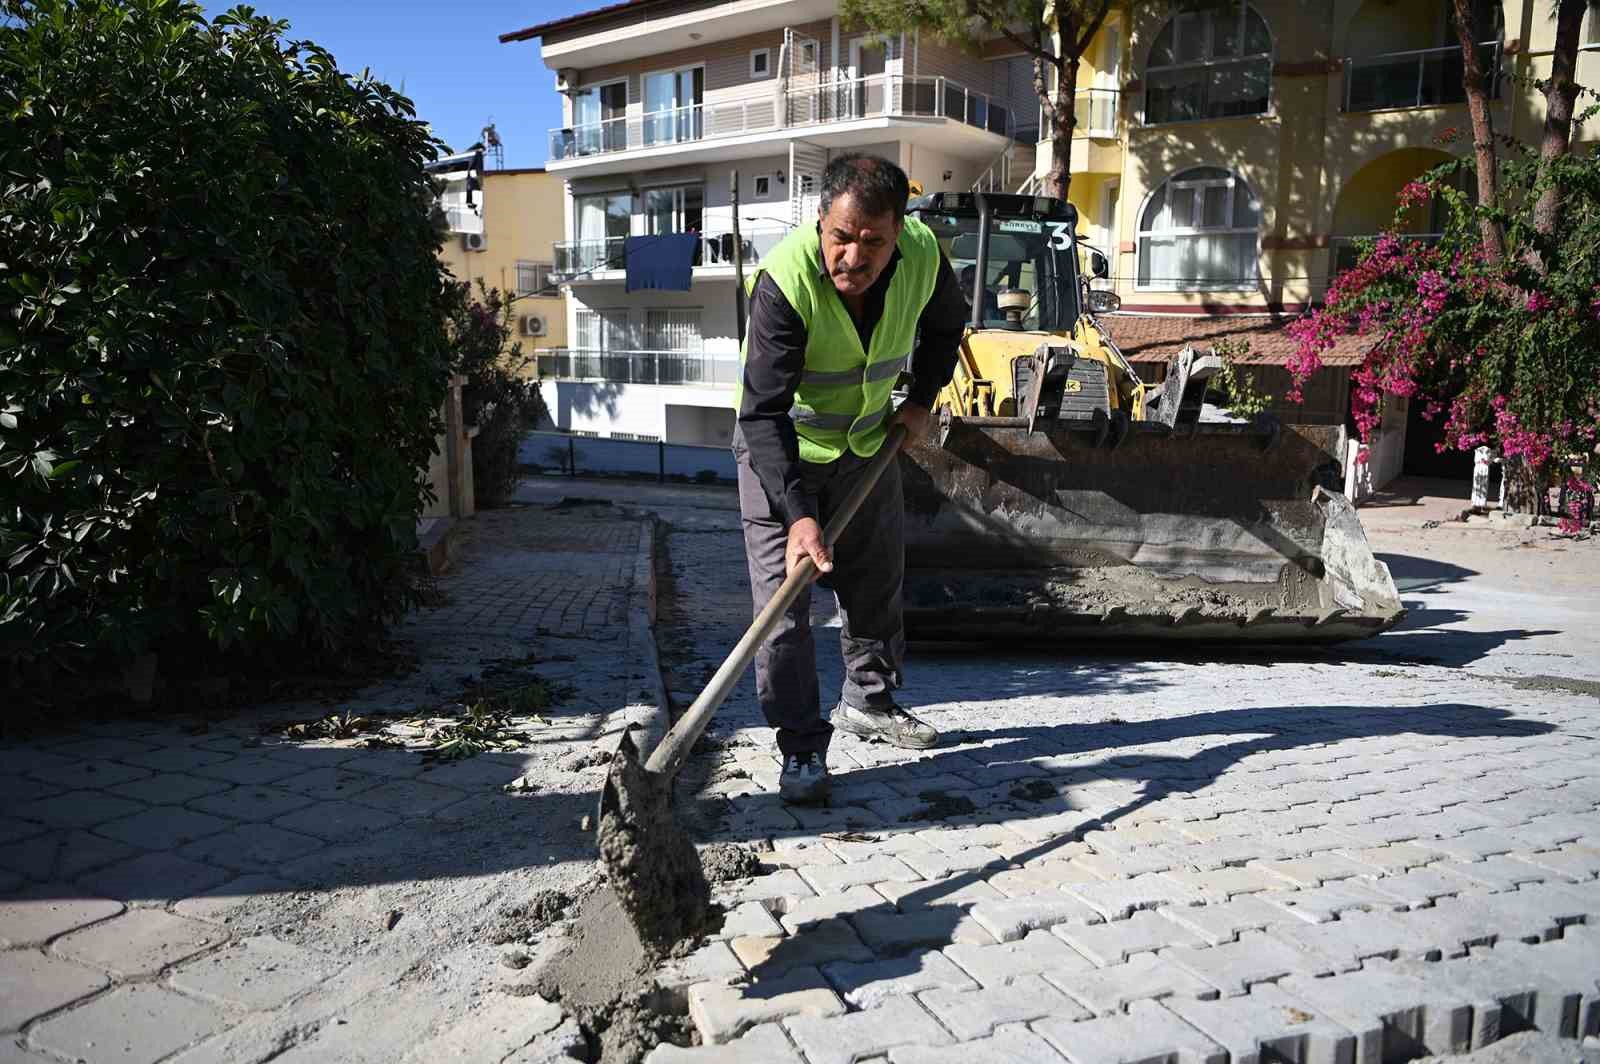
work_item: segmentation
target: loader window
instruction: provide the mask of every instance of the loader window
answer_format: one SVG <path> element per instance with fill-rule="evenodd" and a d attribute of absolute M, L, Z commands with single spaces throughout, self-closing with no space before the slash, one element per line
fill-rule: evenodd
<path fill-rule="evenodd" d="M 997 305 L 996 296 L 1001 289 L 1024 289 L 1034 297 L 1022 324 L 1026 329 L 1048 331 L 1070 329 L 1078 314 L 1076 246 L 1069 222 L 1045 217 L 991 218 L 987 259 L 981 268 L 983 283 L 983 325 L 1000 328 L 1007 324 Z M 978 273 L 978 218 L 964 215 L 922 215 L 922 219 L 933 230 L 965 290 L 969 308 L 973 298 L 973 282 Z"/>

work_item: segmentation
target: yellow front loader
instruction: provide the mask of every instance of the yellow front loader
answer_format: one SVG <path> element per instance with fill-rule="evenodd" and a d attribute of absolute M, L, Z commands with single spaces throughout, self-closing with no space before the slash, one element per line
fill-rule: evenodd
<path fill-rule="evenodd" d="M 914 199 L 907 210 L 932 228 L 968 292 L 970 323 L 954 378 L 938 397 L 939 432 L 901 457 L 907 501 L 907 630 L 913 639 L 1057 641 L 1080 638 L 1330 642 L 1374 635 L 1404 616 L 1389 570 L 1371 553 L 1354 508 L 1331 487 L 1339 482 L 1338 427 L 1280 425 L 1271 415 L 1245 423 L 1208 403 L 1210 378 L 1222 367 L 1217 356 L 1184 348 L 1159 385 L 1146 385 L 1115 345 L 1100 316 L 1116 308 L 1116 296 L 1092 290 L 1082 279 L 1079 254 L 1088 254 L 1093 277 L 1106 274 L 1104 256 L 1080 247 L 1072 205 L 1042 197 L 941 193 Z"/>

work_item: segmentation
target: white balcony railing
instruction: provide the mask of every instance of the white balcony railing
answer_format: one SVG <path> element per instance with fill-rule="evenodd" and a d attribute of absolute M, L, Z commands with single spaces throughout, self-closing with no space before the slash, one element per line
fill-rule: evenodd
<path fill-rule="evenodd" d="M 570 281 L 605 270 L 626 270 L 626 237 L 611 237 L 602 239 L 556 242 L 553 246 L 556 279 Z M 718 227 L 699 234 L 701 239 L 692 264 L 696 267 L 732 266 L 734 262 L 733 235 L 728 227 Z M 745 264 L 752 267 L 788 233 L 789 227 L 782 225 L 752 224 L 741 226 L 740 240 Z"/>
<path fill-rule="evenodd" d="M 739 357 L 733 353 L 723 355 L 694 352 L 655 350 L 613 350 L 590 348 L 562 348 L 537 352 L 538 376 L 543 379 L 670 385 L 735 385 L 739 378 Z"/>
<path fill-rule="evenodd" d="M 1344 111 L 1354 112 L 1447 105 L 1464 101 L 1463 73 L 1464 65 L 1461 46 L 1454 45 L 1427 49 L 1405 51 L 1344 60 Z M 1479 60 L 1492 96 L 1498 96 L 1501 47 L 1497 41 L 1478 45 Z"/>
<path fill-rule="evenodd" d="M 881 117 L 926 117 L 943 118 L 1009 136 L 1015 118 L 1004 105 L 947 78 L 882 74 L 730 100 L 651 112 L 642 115 L 551 130 L 549 158 L 555 161 L 795 127 L 803 127 Z"/>

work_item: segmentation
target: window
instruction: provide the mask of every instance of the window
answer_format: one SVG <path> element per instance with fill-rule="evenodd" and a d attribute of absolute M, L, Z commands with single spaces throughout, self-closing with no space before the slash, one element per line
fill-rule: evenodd
<path fill-rule="evenodd" d="M 633 198 L 627 191 L 574 196 L 577 239 L 569 255 L 570 261 L 558 262 L 562 274 L 581 273 L 604 269 L 620 269 L 623 265 L 624 239 L 631 233 Z"/>
<path fill-rule="evenodd" d="M 627 84 L 625 80 L 585 88 L 572 96 L 573 122 L 569 141 L 557 146 L 559 157 L 564 158 L 626 149 L 626 124 Z"/>
<path fill-rule="evenodd" d="M 643 137 L 645 146 L 700 139 L 703 131 L 702 110 L 705 68 L 697 66 L 692 68 L 648 74 L 644 77 L 644 104 Z"/>
<path fill-rule="evenodd" d="M 577 347 L 587 351 L 625 351 L 633 346 L 628 312 L 625 308 L 595 309 L 580 308 L 576 313 Z"/>
<path fill-rule="evenodd" d="M 771 194 L 772 179 L 771 175 L 755 175 L 753 178 L 753 196 L 756 198 L 768 198 Z"/>
<path fill-rule="evenodd" d="M 771 72 L 770 66 L 771 52 L 770 48 L 753 49 L 750 54 L 750 75 L 752 79 L 762 79 L 768 77 Z"/>
<path fill-rule="evenodd" d="M 800 61 L 804 70 L 815 70 L 818 61 L 817 57 L 818 45 L 816 41 L 806 40 L 800 45 Z"/>
<path fill-rule="evenodd" d="M 664 384 L 694 383 L 704 379 L 702 323 L 702 311 L 697 308 L 651 308 L 646 310 L 645 323 L 646 349 L 662 353 L 656 360 L 656 382 Z"/>
<path fill-rule="evenodd" d="M 553 265 L 548 263 L 518 261 L 516 265 L 516 295 L 558 295 L 558 289 L 551 279 Z"/>
<path fill-rule="evenodd" d="M 695 184 L 648 189 L 643 192 L 646 235 L 698 232 L 703 230 L 704 185 Z"/>
<path fill-rule="evenodd" d="M 1265 21 L 1244 2 L 1201 5 L 1194 0 L 1187 0 L 1164 26 L 1151 49 L 1146 74 L 1145 123 L 1151 124 L 1266 113 L 1268 106 L 1271 71 L 1271 38 Z"/>
<path fill-rule="evenodd" d="M 1243 180 L 1221 168 L 1195 168 L 1174 176 L 1152 194 L 1139 219 L 1137 288 L 1155 290 L 1220 289 L 1248 287 L 1257 283 L 1259 202 Z"/>
<path fill-rule="evenodd" d="M 1590 0 L 1585 18 L 1585 26 L 1581 39 L 1584 47 L 1600 47 L 1600 0 Z"/>

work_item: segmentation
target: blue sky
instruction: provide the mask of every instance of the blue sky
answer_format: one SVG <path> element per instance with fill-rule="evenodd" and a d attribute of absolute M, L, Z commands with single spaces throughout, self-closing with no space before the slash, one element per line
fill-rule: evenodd
<path fill-rule="evenodd" d="M 614 0 L 455 0 L 451 3 L 417 0 L 252 0 L 258 14 L 291 22 L 291 37 L 312 39 L 333 53 L 342 69 L 356 72 L 368 66 L 376 76 L 405 91 L 437 135 L 458 151 L 478 139 L 480 129 L 492 116 L 505 147 L 507 167 L 540 166 L 546 160 L 548 129 L 560 125 L 560 97 L 555 93 L 553 73 L 542 64 L 539 42 L 498 43 L 499 34 L 607 5 Z M 233 3 L 203 0 L 209 16 L 227 9 Z"/>

